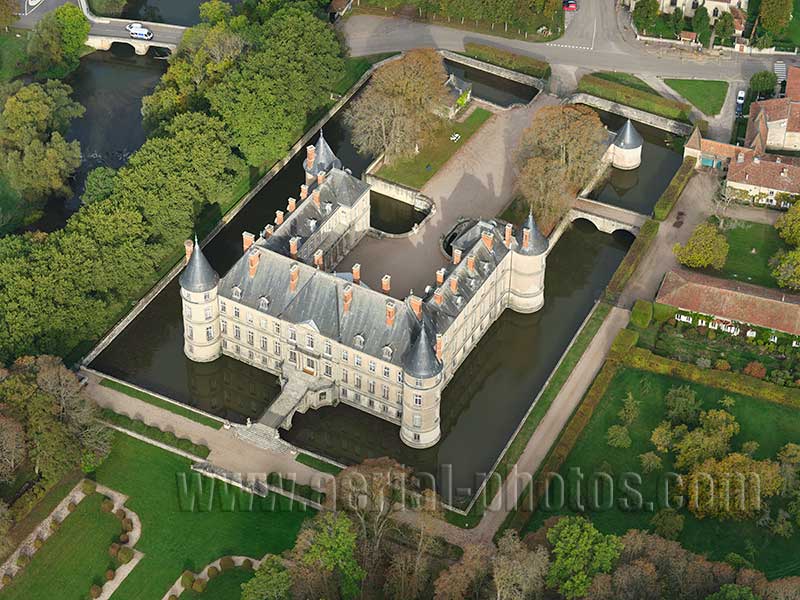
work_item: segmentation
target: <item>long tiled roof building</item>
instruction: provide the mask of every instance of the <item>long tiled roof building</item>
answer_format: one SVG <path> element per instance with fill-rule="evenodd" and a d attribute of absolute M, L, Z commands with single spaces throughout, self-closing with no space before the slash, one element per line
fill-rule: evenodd
<path fill-rule="evenodd" d="M 370 187 L 344 169 L 321 133 L 316 145 L 308 147 L 304 167 L 306 175 L 297 199 L 291 198 L 259 236 L 243 231 L 243 255 L 221 279 L 211 267 L 196 242 L 186 242 L 186 267 L 180 277 L 184 316 L 184 352 L 193 361 L 208 362 L 225 355 L 280 376 L 283 391 L 260 420 L 260 425 L 274 429 L 290 427 L 294 413 L 342 402 L 399 425 L 402 440 L 412 447 L 430 447 L 440 439 L 440 394 L 464 359 L 506 307 L 521 312 L 534 312 L 542 306 L 547 239 L 541 235 L 531 215 L 520 230 L 498 220 L 478 221 L 461 233 L 452 243 L 452 262 L 431 275 L 431 284 L 421 293 L 397 299 L 391 295 L 391 276 L 385 275 L 380 290 L 371 289 L 361 281 L 360 264 L 345 274 L 335 270 L 340 261 L 369 231 Z"/>

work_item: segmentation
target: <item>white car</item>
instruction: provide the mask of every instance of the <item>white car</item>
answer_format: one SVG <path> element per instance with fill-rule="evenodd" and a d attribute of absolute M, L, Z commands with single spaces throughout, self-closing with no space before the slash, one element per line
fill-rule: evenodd
<path fill-rule="evenodd" d="M 126 25 L 125 29 L 130 32 L 134 30 L 138 30 L 145 29 L 145 28 L 142 23 L 135 22 L 133 22 Z"/>
<path fill-rule="evenodd" d="M 736 101 L 738 105 L 743 105 L 745 101 L 746 95 L 744 90 L 740 90 L 738 93 Z"/>

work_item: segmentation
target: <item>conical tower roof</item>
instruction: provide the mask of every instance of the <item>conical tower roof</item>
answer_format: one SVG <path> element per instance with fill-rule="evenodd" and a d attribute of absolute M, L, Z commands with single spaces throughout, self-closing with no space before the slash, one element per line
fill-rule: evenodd
<path fill-rule="evenodd" d="M 192 253 L 187 265 L 179 277 L 179 283 L 182 289 L 195 293 L 200 293 L 209 291 L 218 285 L 219 277 L 205 257 L 195 236 L 194 244 Z"/>
<path fill-rule="evenodd" d="M 527 218 L 517 233 L 518 253 L 525 255 L 540 255 L 547 251 L 549 244 L 548 239 L 542 234 L 537 225 L 533 216 L 531 209 Z M 523 248 L 523 229 L 530 229 L 530 236 L 528 248 Z"/>
<path fill-rule="evenodd" d="M 630 119 L 627 119 L 625 124 L 616 135 L 614 142 L 615 146 L 622 149 L 633 149 L 641 147 L 643 143 L 643 138 L 635 128 Z"/>
<path fill-rule="evenodd" d="M 433 377 L 441 372 L 442 366 L 437 357 L 430 339 L 426 326 L 422 322 L 419 334 L 404 358 L 404 370 L 413 377 L 420 379 L 425 379 Z"/>
<path fill-rule="evenodd" d="M 327 172 L 332 168 L 342 168 L 342 162 L 336 156 L 324 137 L 322 129 L 320 129 L 319 137 L 315 147 L 315 156 L 313 165 L 308 165 L 304 160 L 304 168 L 310 175 L 315 176 L 321 172 Z"/>

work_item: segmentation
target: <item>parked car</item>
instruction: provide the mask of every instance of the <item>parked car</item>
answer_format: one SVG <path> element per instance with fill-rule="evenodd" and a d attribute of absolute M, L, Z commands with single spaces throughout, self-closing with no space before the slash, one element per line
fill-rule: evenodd
<path fill-rule="evenodd" d="M 136 39 L 147 40 L 151 40 L 154 36 L 153 32 L 145 28 L 140 29 L 134 29 L 129 32 L 130 37 Z"/>
<path fill-rule="evenodd" d="M 144 25 L 140 23 L 136 22 L 131 22 L 133 23 L 130 23 L 125 27 L 127 31 L 129 31 L 145 29 Z"/>
<path fill-rule="evenodd" d="M 574 1 L 576 0 L 566 0 L 563 4 L 563 10 L 566 11 L 570 12 L 577 11 L 578 9 L 577 2 Z"/>
<path fill-rule="evenodd" d="M 739 105 L 743 106 L 745 102 L 746 94 L 744 90 L 740 90 L 737 95 L 736 103 Z"/>

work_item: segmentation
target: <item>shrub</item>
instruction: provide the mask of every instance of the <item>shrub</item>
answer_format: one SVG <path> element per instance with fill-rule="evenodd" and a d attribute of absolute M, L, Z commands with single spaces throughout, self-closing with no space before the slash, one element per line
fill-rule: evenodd
<path fill-rule="evenodd" d="M 10 584 L 12 580 L 12 576 L 7 573 L 4 573 L 1 580 L 3 586 L 6 586 Z"/>
<path fill-rule="evenodd" d="M 650 219 L 644 223 L 640 230 L 638 235 L 612 277 L 607 287 L 606 295 L 609 300 L 615 301 L 623 291 L 629 280 L 646 254 L 658 234 L 659 226 L 658 222 Z"/>
<path fill-rule="evenodd" d="M 51 521 L 50 524 L 50 529 L 53 533 L 54 532 L 58 531 L 61 525 L 61 523 L 58 519 L 54 517 Z"/>
<path fill-rule="evenodd" d="M 122 544 L 126 544 L 128 543 L 130 538 L 129 537 L 128 533 L 121 533 L 119 537 L 119 543 Z"/>
<path fill-rule="evenodd" d="M 189 440 L 178 438 L 174 433 L 162 431 L 156 427 L 147 425 L 141 421 L 132 419 L 124 415 L 121 415 L 109 409 L 103 409 L 100 411 L 102 420 L 127 430 L 144 436 L 172 447 L 178 448 L 202 458 L 206 458 L 210 452 L 209 448 L 206 446 L 195 444 Z"/>
<path fill-rule="evenodd" d="M 203 593 L 205 590 L 208 582 L 204 579 L 197 578 L 192 585 L 192 590 L 198 593 Z"/>
<path fill-rule="evenodd" d="M 659 323 L 663 323 L 667 321 L 675 315 L 676 311 L 675 307 L 665 304 L 654 302 L 653 305 L 653 320 Z"/>
<path fill-rule="evenodd" d="M 130 562 L 133 558 L 134 554 L 133 549 L 128 546 L 124 546 L 119 549 L 119 551 L 117 556 L 117 560 L 122 564 L 126 564 Z"/>
<path fill-rule="evenodd" d="M 90 594 L 92 598 L 98 598 L 101 596 L 102 592 L 102 588 L 98 585 L 92 585 L 90 589 Z"/>
<path fill-rule="evenodd" d="M 656 534 L 667 539 L 672 540 L 677 539 L 684 527 L 684 516 L 679 514 L 675 509 L 669 508 L 664 508 L 654 515 L 650 522 L 653 527 Z"/>
<path fill-rule="evenodd" d="M 87 496 L 91 495 L 96 492 L 97 486 L 96 482 L 86 479 L 82 481 L 81 488 L 83 493 Z"/>
<path fill-rule="evenodd" d="M 718 359 L 714 364 L 714 369 L 721 371 L 730 371 L 731 367 L 730 363 L 726 360 L 722 359 Z"/>
<path fill-rule="evenodd" d="M 71 501 L 71 502 L 68 503 L 67 508 L 68 512 L 72 513 L 77 507 L 76 503 Z"/>
<path fill-rule="evenodd" d="M 766 369 L 763 364 L 757 361 L 752 361 L 746 365 L 743 371 L 744 374 L 758 379 L 763 379 L 766 375 Z"/>
<path fill-rule="evenodd" d="M 712 267 L 718 270 L 724 267 L 729 250 L 729 244 L 724 234 L 714 225 L 710 223 L 702 223 L 695 228 L 687 242 L 683 245 L 676 243 L 673 248 L 673 252 L 680 263 L 691 268 L 701 268 Z"/>
<path fill-rule="evenodd" d="M 227 571 L 232 569 L 236 566 L 232 558 L 227 556 L 220 559 L 220 567 L 222 571 Z"/>
<path fill-rule="evenodd" d="M 122 520 L 126 518 L 126 511 L 122 508 L 120 508 L 115 511 L 115 515 L 118 519 Z"/>
<path fill-rule="evenodd" d="M 635 302 L 631 315 L 630 322 L 639 329 L 644 329 L 649 326 L 653 316 L 653 303 L 640 299 Z"/>
<path fill-rule="evenodd" d="M 635 346 L 638 340 L 639 336 L 638 332 L 628 329 L 621 329 L 612 343 L 611 350 L 613 354 L 623 354 Z"/>
<path fill-rule="evenodd" d="M 108 513 L 112 512 L 114 506 L 114 502 L 109 498 L 107 498 L 102 501 L 101 506 L 101 510 Z"/>
<path fill-rule="evenodd" d="M 18 567 L 23 568 L 27 566 L 29 564 L 30 560 L 30 556 L 24 553 L 20 553 L 17 558 L 16 563 Z"/>
<path fill-rule="evenodd" d="M 726 555 L 723 560 L 731 566 L 736 569 L 752 569 L 753 567 L 751 562 L 740 555 L 736 553 L 731 552 Z"/>
<path fill-rule="evenodd" d="M 241 565 L 241 568 L 245 570 L 252 570 L 253 568 L 253 564 L 252 560 L 248 559 L 244 559 L 244 560 Z"/>
<path fill-rule="evenodd" d="M 212 566 L 208 568 L 207 573 L 208 579 L 212 579 L 216 578 L 219 574 L 219 569 L 216 567 Z"/>
<path fill-rule="evenodd" d="M 117 557 L 120 550 L 120 545 L 117 543 L 112 543 L 109 547 L 108 551 L 109 555 L 113 558 Z"/>
<path fill-rule="evenodd" d="M 187 570 L 182 574 L 181 579 L 181 584 L 184 589 L 190 589 L 194 582 L 195 578 L 193 573 Z"/>
<path fill-rule="evenodd" d="M 126 518 L 122 520 L 122 527 L 125 532 L 131 532 L 133 529 L 133 522 L 130 518 Z"/>
<path fill-rule="evenodd" d="M 44 542 L 42 538 L 38 537 L 34 540 L 33 544 L 34 548 L 39 549 L 42 547 Z"/>
<path fill-rule="evenodd" d="M 707 369 L 711 368 L 712 362 L 710 358 L 703 357 L 699 357 L 696 361 L 696 365 L 700 368 L 703 369 Z"/>
<path fill-rule="evenodd" d="M 115 572 L 114 569 L 107 569 L 105 573 L 105 577 L 107 581 L 109 581 L 113 580 L 115 576 Z"/>
<path fill-rule="evenodd" d="M 169 600 L 179 600 L 178 596 L 173 594 L 169 596 Z"/>
<path fill-rule="evenodd" d="M 629 448 L 631 445 L 631 439 L 629 433 L 628 428 L 622 425 L 615 424 L 610 427 L 607 432 L 606 437 L 608 445 L 617 448 Z"/>
<path fill-rule="evenodd" d="M 672 119 L 688 122 L 691 106 L 685 103 L 665 98 L 655 94 L 620 83 L 604 79 L 595 75 L 584 75 L 579 82 L 578 91 L 606 99 Z"/>
<path fill-rule="evenodd" d="M 670 183 L 654 206 L 653 213 L 653 218 L 659 221 L 664 221 L 669 215 L 672 209 L 677 202 L 685 187 L 694 172 L 696 164 L 696 159 L 692 157 L 686 157 Z"/>
<path fill-rule="evenodd" d="M 662 458 L 656 453 L 652 451 L 647 452 L 639 455 L 640 462 L 643 470 L 645 473 L 649 473 L 658 470 L 662 468 Z"/>
<path fill-rule="evenodd" d="M 473 58 L 535 77 L 546 79 L 550 77 L 551 71 L 550 66 L 547 62 L 524 56 L 490 46 L 476 43 L 464 43 L 465 50 L 464 54 Z"/>

